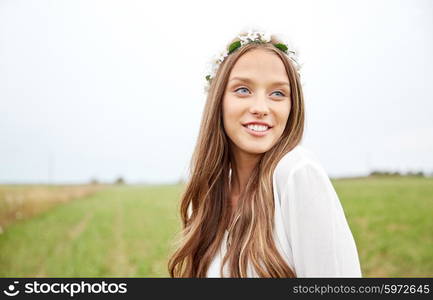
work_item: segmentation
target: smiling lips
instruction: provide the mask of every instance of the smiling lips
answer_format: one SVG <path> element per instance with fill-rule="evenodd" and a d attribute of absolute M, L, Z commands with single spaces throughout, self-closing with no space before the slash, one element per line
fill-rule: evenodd
<path fill-rule="evenodd" d="M 272 126 L 267 123 L 263 122 L 248 122 L 243 124 L 242 124 L 248 133 L 254 136 L 259 137 L 266 135 L 270 130 L 273 126 Z"/>

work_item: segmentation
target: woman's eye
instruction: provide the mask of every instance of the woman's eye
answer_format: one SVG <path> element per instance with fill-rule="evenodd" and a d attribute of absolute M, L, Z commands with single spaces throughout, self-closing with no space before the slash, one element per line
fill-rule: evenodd
<path fill-rule="evenodd" d="M 280 95 L 278 96 L 283 96 L 284 97 L 285 96 L 282 92 L 278 91 L 273 92 L 275 93 L 279 93 Z"/>
<path fill-rule="evenodd" d="M 243 88 L 239 88 L 234 91 L 237 92 L 242 90 L 247 91 L 250 91 L 246 88 L 242 87 Z"/>

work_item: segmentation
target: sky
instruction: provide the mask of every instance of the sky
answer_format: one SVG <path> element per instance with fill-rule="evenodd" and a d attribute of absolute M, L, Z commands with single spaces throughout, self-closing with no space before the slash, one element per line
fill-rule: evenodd
<path fill-rule="evenodd" d="M 148 1 L 45 1 L 0 0 L 0 183 L 81 183 L 96 179 L 100 181 L 112 181 L 121 175 L 127 182 L 168 183 L 185 179 L 197 136 L 205 100 L 204 79 L 207 64 L 243 29 L 256 28 L 277 34 L 297 50 L 302 66 L 301 73 L 305 97 L 306 127 L 302 145 L 315 153 L 330 177 L 363 176 L 373 170 L 433 172 L 433 2 L 428 0 L 324 1 Z"/>

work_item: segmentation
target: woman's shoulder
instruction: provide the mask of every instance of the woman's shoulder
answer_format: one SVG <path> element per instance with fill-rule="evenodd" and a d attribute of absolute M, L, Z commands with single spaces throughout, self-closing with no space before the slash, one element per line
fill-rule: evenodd
<path fill-rule="evenodd" d="M 283 183 L 287 182 L 287 179 L 294 174 L 295 171 L 302 168 L 306 168 L 314 170 L 319 173 L 325 175 L 326 173 L 319 160 L 316 154 L 310 149 L 302 145 L 297 145 L 290 151 L 284 155 L 278 163 L 275 169 L 274 175 L 277 185 L 279 182 Z"/>

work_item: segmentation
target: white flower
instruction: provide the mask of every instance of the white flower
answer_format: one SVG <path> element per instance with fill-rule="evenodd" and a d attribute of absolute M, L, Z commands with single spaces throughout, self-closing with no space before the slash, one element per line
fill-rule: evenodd
<path fill-rule="evenodd" d="M 225 50 L 221 52 L 217 58 L 217 60 L 220 62 L 218 63 L 222 63 L 224 60 L 228 55 L 228 51 L 226 50 Z"/>
<path fill-rule="evenodd" d="M 248 37 L 244 35 L 239 35 L 238 37 L 239 41 L 240 39 L 241 45 L 242 46 L 248 43 L 249 41 L 248 42 Z"/>
<path fill-rule="evenodd" d="M 242 46 L 251 42 L 258 42 L 267 43 L 271 41 L 271 37 L 269 33 L 264 32 L 249 30 L 249 31 L 245 33 L 238 36 L 238 37 L 241 42 L 241 46 Z"/>
<path fill-rule="evenodd" d="M 271 36 L 270 34 L 265 32 L 266 33 L 261 33 L 261 39 L 262 41 L 267 43 L 271 41 Z"/>
<path fill-rule="evenodd" d="M 247 34 L 247 39 L 251 42 L 255 41 L 258 37 L 258 32 L 255 32 L 251 30 L 249 30 Z"/>

